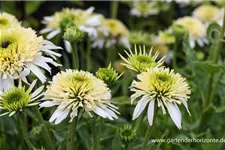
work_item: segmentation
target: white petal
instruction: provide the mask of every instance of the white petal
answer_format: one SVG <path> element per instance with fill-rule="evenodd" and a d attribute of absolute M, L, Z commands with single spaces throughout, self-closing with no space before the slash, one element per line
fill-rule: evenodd
<path fill-rule="evenodd" d="M 181 125 L 181 113 L 179 109 L 176 104 L 173 104 L 169 102 L 165 102 L 166 104 L 166 106 L 168 110 L 170 116 L 173 121 L 178 128 L 181 129 L 182 128 Z"/>
<path fill-rule="evenodd" d="M 36 91 L 32 93 L 32 98 L 36 97 L 39 93 L 40 95 L 40 93 L 44 88 L 44 86 L 39 87 L 37 90 L 34 90 Z"/>
<path fill-rule="evenodd" d="M 46 101 L 44 102 L 39 105 L 41 107 L 39 108 L 46 107 L 50 107 L 61 104 L 59 103 L 58 103 L 50 101 Z"/>
<path fill-rule="evenodd" d="M 78 113 L 77 109 L 73 111 L 70 113 L 70 118 L 71 118 L 69 122 L 72 122 L 74 118 L 75 117 L 76 117 Z"/>
<path fill-rule="evenodd" d="M 38 57 L 38 59 L 36 57 L 32 62 L 32 63 L 40 67 L 45 69 L 46 70 L 50 73 L 51 73 L 51 68 L 46 62 L 41 59 L 39 59 L 41 57 Z"/>
<path fill-rule="evenodd" d="M 189 115 L 191 116 L 191 114 L 188 108 L 187 102 L 184 100 L 179 100 L 182 102 L 186 109 Z"/>
<path fill-rule="evenodd" d="M 93 111 L 98 115 L 104 118 L 106 118 L 107 114 L 99 107 L 96 107 Z"/>
<path fill-rule="evenodd" d="M 72 51 L 72 46 L 70 42 L 66 40 L 64 40 L 64 42 L 65 48 L 68 53 L 71 53 Z"/>
<path fill-rule="evenodd" d="M 148 108 L 148 121 L 150 125 L 151 126 L 152 126 L 154 117 L 154 111 L 155 99 L 154 99 L 150 101 Z"/>
<path fill-rule="evenodd" d="M 46 78 L 43 73 L 40 69 L 40 68 L 37 67 L 37 66 L 30 63 L 31 64 L 26 64 L 26 67 L 32 71 L 41 81 L 43 84 L 46 80 Z"/>
<path fill-rule="evenodd" d="M 132 119 L 133 117 L 133 121 L 135 119 L 142 113 L 146 106 L 148 102 L 147 100 L 143 100 L 143 98 L 139 101 L 138 102 L 138 103 L 135 108 L 133 115 Z"/>
<path fill-rule="evenodd" d="M 68 115 L 70 111 L 67 109 L 65 109 L 57 119 L 56 118 L 55 124 L 58 124 L 64 120 Z"/>
<path fill-rule="evenodd" d="M 190 47 L 193 48 L 195 47 L 195 41 L 193 40 L 189 40 Z"/>
<path fill-rule="evenodd" d="M 62 31 L 59 29 L 55 30 L 54 30 L 48 34 L 46 38 L 49 39 L 51 39 L 60 33 Z"/>
<path fill-rule="evenodd" d="M 42 34 L 47 33 L 53 30 L 52 28 L 46 28 L 42 29 L 39 33 Z"/>
<path fill-rule="evenodd" d="M 52 122 L 56 120 L 59 116 L 63 114 L 63 110 L 59 109 L 56 109 L 56 110 L 52 115 L 49 121 L 50 122 Z"/>

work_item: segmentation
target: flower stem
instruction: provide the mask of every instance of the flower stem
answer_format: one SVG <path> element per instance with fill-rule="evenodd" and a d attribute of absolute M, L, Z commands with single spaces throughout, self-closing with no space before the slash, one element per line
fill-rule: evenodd
<path fill-rule="evenodd" d="M 73 120 L 69 125 L 68 133 L 67 144 L 67 150 L 74 150 L 74 141 L 76 129 L 76 127 L 78 120 L 78 116 L 74 119 Z"/>
<path fill-rule="evenodd" d="M 21 126 L 23 137 L 25 141 L 29 148 L 29 149 L 34 150 L 36 149 L 31 142 L 28 135 L 27 128 L 26 118 L 24 114 L 25 113 L 20 113 L 19 119 Z"/>
<path fill-rule="evenodd" d="M 147 144 L 151 135 L 153 128 L 154 127 L 149 125 L 146 133 L 145 136 L 144 142 L 142 146 L 141 150 L 145 150 L 147 148 Z M 155 118 L 158 112 L 158 108 L 155 102 L 155 107 L 153 108 L 155 108 L 154 112 L 154 116 L 153 119 L 154 117 L 153 123 L 154 125 L 155 119 Z"/>
<path fill-rule="evenodd" d="M 88 37 L 87 44 L 87 49 L 86 62 L 86 66 L 87 64 L 86 69 L 87 71 L 91 71 L 91 43 L 89 42 L 91 42 L 89 38 Z"/>
<path fill-rule="evenodd" d="M 72 62 L 73 64 L 72 65 L 74 69 L 79 69 L 79 61 L 78 56 L 77 43 L 75 42 L 73 43 L 72 44 L 73 47 L 72 52 Z"/>
<path fill-rule="evenodd" d="M 117 18 L 118 7 L 119 5 L 119 1 L 115 0 L 116 1 L 111 1 L 111 18 Z"/>
<path fill-rule="evenodd" d="M 172 63 L 173 65 L 173 69 L 176 70 L 177 66 L 176 60 L 177 54 L 177 50 L 179 42 L 179 38 L 178 40 L 176 36 L 175 42 L 173 48 L 173 59 Z"/>
<path fill-rule="evenodd" d="M 213 96 L 212 95 L 213 93 L 211 89 L 213 89 L 214 74 L 210 74 L 208 80 L 208 93 L 207 98 L 205 103 L 205 107 L 203 108 L 207 108 L 211 101 Z M 215 50 L 215 54 L 213 58 L 213 63 L 217 63 L 217 62 L 219 58 L 220 53 L 222 45 L 222 43 L 220 40 L 217 45 Z M 225 26 L 225 11 L 224 11 L 223 26 L 222 24 L 220 39 L 222 40 L 224 38 Z"/>
<path fill-rule="evenodd" d="M 48 148 L 48 150 L 54 150 L 54 146 L 52 142 L 50 134 L 48 128 L 47 128 L 44 120 L 37 106 L 33 109 L 35 109 L 35 114 L 37 118 L 37 119 L 39 122 L 40 123 L 44 126 L 41 127 L 43 127 L 43 131 L 42 132 L 44 140 L 45 141 Z"/>
<path fill-rule="evenodd" d="M 92 150 L 99 150 L 99 136 L 100 138 L 98 131 L 99 131 L 96 125 L 97 121 L 95 119 L 92 123 L 92 127 L 91 125 L 92 129 L 91 127 L 92 131 L 93 137 L 93 145 Z"/>

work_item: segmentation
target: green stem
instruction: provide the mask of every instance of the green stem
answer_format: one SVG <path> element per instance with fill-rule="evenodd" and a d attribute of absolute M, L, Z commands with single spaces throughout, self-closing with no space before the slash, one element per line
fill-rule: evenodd
<path fill-rule="evenodd" d="M 147 144 L 151 135 L 153 128 L 154 127 L 149 125 L 146 133 L 145 136 L 144 142 L 142 146 L 141 150 L 145 150 L 147 148 Z M 156 104 L 156 102 L 154 108 L 155 108 L 154 113 L 153 120 L 154 118 L 153 123 L 154 125 L 155 119 L 155 118 L 158 112 L 158 108 Z"/>
<path fill-rule="evenodd" d="M 86 62 L 87 68 L 86 69 L 87 71 L 91 71 L 91 42 L 89 38 L 87 41 L 87 49 Z"/>
<path fill-rule="evenodd" d="M 144 142 L 142 146 L 141 150 L 145 150 L 147 146 L 148 141 L 149 141 L 150 136 L 152 132 L 153 127 L 149 126 L 148 127 L 145 137 Z"/>
<path fill-rule="evenodd" d="M 67 150 L 74 150 L 74 141 L 75 137 L 76 127 L 78 120 L 78 116 L 75 116 L 77 117 L 73 119 L 73 120 L 69 125 L 68 131 L 67 146 Z"/>
<path fill-rule="evenodd" d="M 73 64 L 72 65 L 74 69 L 79 69 L 79 60 L 78 56 L 77 43 L 72 43 L 72 48 L 73 46 L 72 53 L 72 62 Z"/>
<path fill-rule="evenodd" d="M 179 43 L 179 40 L 176 38 L 173 49 L 173 59 L 172 63 L 173 65 L 173 69 L 176 70 L 177 66 L 176 59 L 177 55 L 177 51 Z"/>
<path fill-rule="evenodd" d="M 37 119 L 39 122 L 40 123 L 44 126 L 41 127 L 43 128 L 42 135 L 43 133 L 43 138 L 46 143 L 48 150 L 54 150 L 54 146 L 49 132 L 48 128 L 47 128 L 44 120 L 37 106 L 33 109 L 35 109 L 35 114 L 37 118 Z"/>
<path fill-rule="evenodd" d="M 213 95 L 212 90 L 213 92 L 212 88 L 213 89 L 214 74 L 210 74 L 208 80 L 208 93 L 207 98 L 205 103 L 205 107 L 206 109 L 212 100 Z M 223 42 L 219 41 L 215 50 L 215 54 L 213 58 L 213 63 L 217 63 L 217 62 L 219 58 L 220 53 L 222 45 L 222 43 Z M 225 11 L 224 11 L 223 26 L 222 24 L 220 39 L 222 40 L 224 38 L 225 26 Z"/>
<path fill-rule="evenodd" d="M 138 132 L 141 124 L 143 121 L 145 114 L 144 112 L 143 115 L 142 113 L 140 117 L 138 117 L 138 118 L 135 125 L 135 131 Z"/>
<path fill-rule="evenodd" d="M 111 1 L 111 18 L 117 18 L 118 7 L 119 5 L 119 1 L 115 0 L 116 1 Z"/>
<path fill-rule="evenodd" d="M 23 137 L 27 145 L 28 145 L 29 149 L 34 150 L 36 149 L 31 142 L 28 135 L 27 128 L 26 118 L 24 114 L 22 113 L 20 113 L 19 119 L 21 126 Z"/>
<path fill-rule="evenodd" d="M 96 125 L 97 121 L 96 120 L 92 122 L 92 126 L 91 130 L 92 128 L 93 139 L 93 143 L 92 150 L 99 150 L 99 135 L 97 134 L 99 134 L 97 130 L 98 130 Z"/>

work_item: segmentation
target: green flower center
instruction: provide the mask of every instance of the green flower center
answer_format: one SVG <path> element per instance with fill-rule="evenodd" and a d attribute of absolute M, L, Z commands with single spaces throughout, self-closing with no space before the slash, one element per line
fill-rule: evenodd
<path fill-rule="evenodd" d="M 149 64 L 154 62 L 154 61 L 151 57 L 145 56 L 136 56 L 136 59 L 141 63 Z"/>
<path fill-rule="evenodd" d="M 170 78 L 167 76 L 163 75 L 159 75 L 158 78 L 158 80 L 162 81 L 160 82 L 165 82 L 169 80 Z"/>
<path fill-rule="evenodd" d="M 17 111 L 22 109 L 27 106 L 29 101 L 31 97 L 32 96 L 27 93 L 26 93 L 24 89 L 18 88 L 14 88 L 8 91 L 3 95 L 2 102 L 3 107 L 10 111 Z"/>
<path fill-rule="evenodd" d="M 1 47 L 5 49 L 11 44 L 9 41 L 3 40 L 1 43 Z"/>
<path fill-rule="evenodd" d="M 8 24 L 8 20 L 6 19 L 2 19 L 4 18 L 0 19 L 0 25 L 7 25 Z"/>

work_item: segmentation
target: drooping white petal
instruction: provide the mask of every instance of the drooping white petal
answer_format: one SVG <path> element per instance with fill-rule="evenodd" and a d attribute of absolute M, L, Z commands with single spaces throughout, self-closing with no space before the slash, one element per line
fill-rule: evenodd
<path fill-rule="evenodd" d="M 59 116 L 63 114 L 63 110 L 59 109 L 56 109 L 56 110 L 52 115 L 49 120 L 50 123 L 51 121 L 51 123 L 56 120 Z"/>
<path fill-rule="evenodd" d="M 188 108 L 188 105 L 186 101 L 184 100 L 180 100 L 185 107 L 189 115 L 191 116 L 191 114 Z"/>
<path fill-rule="evenodd" d="M 49 28 L 45 28 L 39 31 L 41 32 L 38 33 L 42 34 L 47 33 L 55 29 Z"/>
<path fill-rule="evenodd" d="M 50 101 L 44 101 L 46 102 L 41 102 L 43 103 L 39 104 L 40 108 L 45 107 L 50 107 L 55 106 L 61 104 L 56 102 Z"/>
<path fill-rule="evenodd" d="M 43 84 L 46 80 L 46 78 L 43 73 L 40 69 L 41 68 L 39 68 L 36 66 L 30 63 L 25 65 L 27 66 L 26 67 L 32 71 L 40 80 Z"/>
<path fill-rule="evenodd" d="M 60 117 L 59 115 L 58 117 L 55 121 L 55 124 L 58 124 L 62 122 L 68 115 L 70 111 L 67 109 L 66 109 L 61 113 Z"/>
<path fill-rule="evenodd" d="M 46 62 L 41 59 L 37 59 L 35 58 L 32 63 L 40 67 L 45 69 L 46 70 L 50 73 L 51 73 L 51 68 Z"/>
<path fill-rule="evenodd" d="M 181 129 L 182 128 L 181 125 L 181 113 L 179 109 L 176 104 L 173 104 L 169 102 L 165 102 L 166 104 L 166 106 L 168 110 L 170 116 L 173 121 L 178 128 Z"/>
<path fill-rule="evenodd" d="M 30 73 L 30 70 L 26 68 L 25 67 L 23 71 L 22 71 L 20 76 L 21 76 L 22 81 L 29 85 L 29 82 L 27 80 L 26 75 L 27 77 Z"/>
<path fill-rule="evenodd" d="M 59 29 L 55 30 L 54 30 L 48 34 L 46 38 L 49 39 L 51 39 L 60 33 L 62 31 Z"/>
<path fill-rule="evenodd" d="M 133 115 L 132 119 L 133 117 L 133 121 L 134 120 L 142 113 L 146 106 L 148 102 L 148 101 L 144 99 L 145 100 L 141 99 L 140 102 L 139 100 L 135 108 Z"/>
<path fill-rule="evenodd" d="M 107 116 L 105 112 L 99 107 L 96 107 L 93 111 L 98 115 L 104 118 L 107 118 Z"/>
<path fill-rule="evenodd" d="M 71 118 L 69 122 L 72 122 L 74 118 L 75 117 L 76 117 L 78 113 L 77 109 L 75 110 L 73 110 L 70 114 L 70 118 Z"/>
<path fill-rule="evenodd" d="M 189 40 L 190 47 L 193 48 L 195 47 L 195 41 L 193 40 Z"/>
<path fill-rule="evenodd" d="M 64 40 L 64 42 L 65 48 L 68 53 L 71 53 L 72 51 L 72 46 L 70 42 L 66 40 Z"/>
<path fill-rule="evenodd" d="M 154 117 L 154 111 L 155 99 L 154 99 L 150 101 L 148 108 L 148 121 L 150 125 L 151 126 L 152 126 Z"/>

